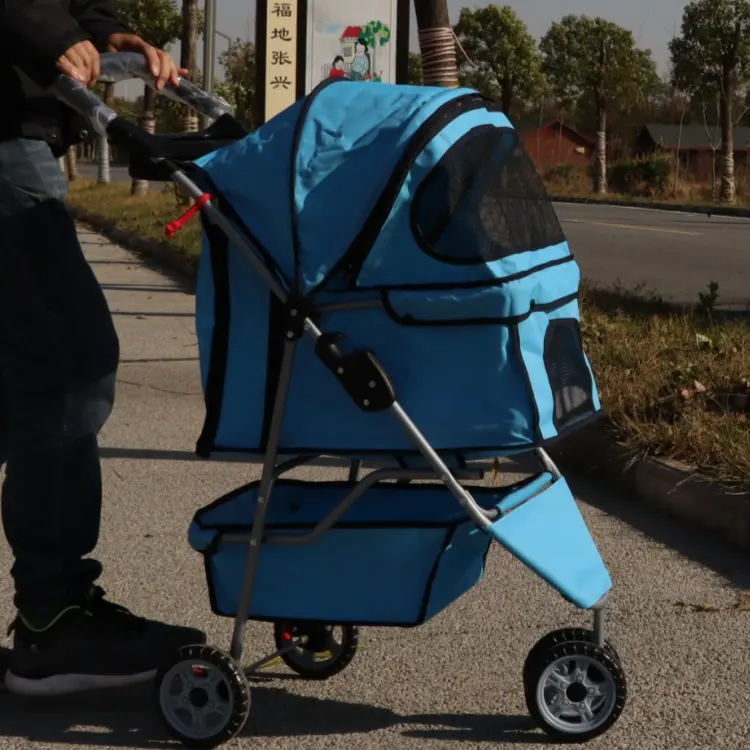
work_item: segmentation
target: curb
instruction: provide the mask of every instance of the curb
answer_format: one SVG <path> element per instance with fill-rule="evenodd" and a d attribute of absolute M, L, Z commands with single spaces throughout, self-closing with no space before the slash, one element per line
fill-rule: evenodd
<path fill-rule="evenodd" d="M 613 437 L 611 428 L 605 423 L 586 428 L 548 449 L 551 456 L 563 467 L 569 468 L 584 476 L 593 476 L 618 486 L 637 502 L 699 529 L 707 531 L 746 552 L 750 552 L 750 493 L 736 494 L 711 482 L 683 463 L 668 460 L 636 457 Z"/>
<path fill-rule="evenodd" d="M 624 201 L 564 196 L 549 195 L 550 200 L 555 203 L 613 206 L 676 212 L 745 218 L 750 218 L 750 209 L 744 208 L 724 206 L 681 204 L 666 203 L 647 201 Z"/>
<path fill-rule="evenodd" d="M 175 272 L 191 283 L 195 281 L 197 274 L 198 260 L 190 256 L 187 250 L 175 244 L 142 237 L 134 232 L 121 229 L 113 222 L 97 214 L 89 212 L 72 204 L 68 204 L 69 209 L 75 220 L 89 226 L 94 230 L 118 245 L 141 256 L 146 261 L 155 261 Z"/>
<path fill-rule="evenodd" d="M 687 466 L 673 461 L 634 458 L 614 437 L 610 425 L 605 421 L 588 427 L 549 447 L 548 451 L 555 461 L 581 475 L 599 478 L 622 489 L 637 502 L 711 533 L 745 551 L 750 552 L 750 493 L 734 494 L 703 478 Z M 140 255 L 146 262 L 155 261 L 178 273 L 192 283 L 196 279 L 197 261 L 188 257 L 186 252 L 173 244 L 142 238 L 135 233 L 119 229 L 113 222 L 71 205 L 74 217 L 117 244 Z"/>

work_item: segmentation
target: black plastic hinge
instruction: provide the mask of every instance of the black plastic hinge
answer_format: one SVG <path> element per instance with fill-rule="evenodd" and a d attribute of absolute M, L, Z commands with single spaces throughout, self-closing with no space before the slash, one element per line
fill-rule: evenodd
<path fill-rule="evenodd" d="M 345 337 L 340 333 L 323 333 L 317 341 L 315 350 L 316 354 L 327 368 L 332 372 L 358 407 L 364 412 L 378 412 L 388 410 L 396 401 L 395 389 L 389 377 L 373 352 L 369 350 L 359 349 L 347 354 L 342 353 L 337 344 Z"/>
<path fill-rule="evenodd" d="M 286 301 L 282 309 L 282 323 L 284 336 L 287 341 L 298 341 L 305 334 L 305 319 L 314 320 L 314 307 L 312 303 L 308 298 L 299 296 L 289 296 Z"/>

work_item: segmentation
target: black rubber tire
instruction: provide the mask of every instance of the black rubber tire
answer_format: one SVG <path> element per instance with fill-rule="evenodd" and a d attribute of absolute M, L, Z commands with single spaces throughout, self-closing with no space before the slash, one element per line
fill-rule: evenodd
<path fill-rule="evenodd" d="M 524 682 L 524 690 L 527 707 L 532 718 L 553 740 L 565 743 L 582 743 L 587 742 L 607 732 L 620 717 L 627 701 L 627 685 L 625 676 L 619 661 L 609 649 L 602 649 L 591 643 L 576 640 L 570 642 L 558 644 L 546 650 L 537 652 L 536 657 L 529 665 Z M 539 708 L 536 695 L 538 683 L 547 667 L 557 660 L 567 656 L 573 658 L 577 656 L 584 656 L 596 661 L 600 669 L 609 673 L 615 685 L 615 697 L 610 711 L 602 723 L 587 732 L 563 731 L 547 723 Z"/>
<path fill-rule="evenodd" d="M 228 653 L 207 645 L 194 645 L 181 648 L 169 662 L 164 664 L 157 674 L 154 685 L 154 700 L 157 711 L 169 735 L 190 750 L 210 750 L 234 738 L 244 728 L 250 713 L 250 693 L 248 683 L 243 671 Z M 215 733 L 208 737 L 194 738 L 174 726 L 165 713 L 161 699 L 161 690 L 163 682 L 173 668 L 181 663 L 191 664 L 197 661 L 207 663 L 216 668 L 221 674 L 232 701 L 232 710 L 226 721 Z"/>
<path fill-rule="evenodd" d="M 532 667 L 537 658 L 538 654 L 543 653 L 554 647 L 563 643 L 576 642 L 590 643 L 595 645 L 595 635 L 593 631 L 582 628 L 566 628 L 553 631 L 542 637 L 532 648 L 528 654 L 523 669 L 523 679 L 525 684 L 528 669 Z M 622 663 L 620 657 L 614 645 L 607 639 L 605 639 L 605 649 L 609 651 L 618 663 Z"/>
<path fill-rule="evenodd" d="M 326 680 L 342 672 L 353 660 L 358 649 L 359 641 L 359 628 L 351 625 L 327 625 L 328 628 L 338 627 L 342 628 L 342 650 L 336 657 L 329 660 L 320 662 L 312 668 L 302 663 L 295 658 L 295 651 L 289 651 L 280 655 L 283 662 L 293 671 L 305 680 Z M 292 636 L 298 636 L 311 626 L 292 623 L 276 622 L 274 626 L 274 640 L 277 651 L 287 648 L 289 644 L 288 635 L 291 631 Z M 298 648 L 309 653 L 315 653 L 303 647 Z"/>

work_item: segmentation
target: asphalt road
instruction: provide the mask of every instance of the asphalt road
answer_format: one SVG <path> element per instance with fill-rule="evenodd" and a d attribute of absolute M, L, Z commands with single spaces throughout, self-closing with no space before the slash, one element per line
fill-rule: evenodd
<path fill-rule="evenodd" d="M 551 629 L 587 622 L 555 593 L 508 554 L 496 547 L 489 557 L 486 581 L 426 626 L 410 631 L 364 629 L 362 650 L 348 670 L 324 684 L 301 682 L 279 668 L 253 685 L 253 711 L 244 735 L 231 746 L 278 750 L 497 750 L 523 744 L 552 749 L 527 718 L 520 679 L 524 657 L 536 640 Z M 118 402 L 102 437 L 106 498 L 99 554 L 107 569 L 102 583 L 115 599 L 139 612 L 206 628 L 211 643 L 228 648 L 231 623 L 211 615 L 200 556 L 187 546 L 186 530 L 195 510 L 259 474 L 258 465 L 195 461 L 192 452 L 203 418 L 193 322 L 193 298 L 174 281 L 141 265 L 131 255 L 86 232 L 86 253 L 103 284 L 115 316 L 122 344 Z M 749 559 L 708 538 L 631 504 L 606 488 L 575 477 L 572 481 L 586 519 L 615 580 L 608 631 L 623 658 L 631 694 L 623 717 L 612 731 L 588 746 L 596 750 L 746 750 L 750 745 L 750 613 L 740 606 L 750 587 Z M 148 689 L 140 688 L 37 702 L 0 695 L 0 750 L 40 748 L 159 748 L 168 743 L 153 713 Z M 246 654 L 248 661 L 272 650 L 269 625 L 251 627 Z M 316 479 L 343 476 L 340 470 L 322 464 L 297 474 Z M 0 611 L 11 612 L 11 589 L 8 579 L 0 576 Z M 0 541 L 0 569 L 8 570 L 12 562 L 4 541 Z M 566 539 L 558 539 L 560 559 L 565 562 Z M 523 467 L 508 466 L 508 472 L 524 472 Z"/>
<path fill-rule="evenodd" d="M 606 206 L 567 204 L 554 204 L 558 215 L 585 277 L 592 281 L 607 285 L 619 284 L 629 289 L 640 288 L 661 294 L 665 299 L 682 304 L 694 304 L 711 280 L 718 282 L 720 289 L 719 307 L 745 310 L 750 304 L 750 220 Z M 127 167 L 112 167 L 112 180 L 128 182 Z M 96 178 L 96 164 L 80 163 L 81 173 L 90 178 Z"/>
<path fill-rule="evenodd" d="M 630 289 L 640 286 L 659 293 L 666 299 L 683 304 L 695 303 L 710 281 L 719 282 L 720 306 L 744 309 L 750 305 L 750 220 L 736 218 L 607 206 L 568 204 L 556 204 L 555 208 L 585 277 L 593 281 L 608 284 L 620 283 Z"/>

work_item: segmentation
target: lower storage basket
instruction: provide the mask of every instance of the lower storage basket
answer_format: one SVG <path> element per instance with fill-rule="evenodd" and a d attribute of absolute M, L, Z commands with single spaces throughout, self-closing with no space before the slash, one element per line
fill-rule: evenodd
<path fill-rule="evenodd" d="M 472 523 L 450 492 L 442 485 L 413 484 L 409 485 L 381 484 L 372 487 L 345 512 L 340 521 L 314 541 L 303 545 L 262 544 L 249 615 L 252 620 L 283 620 L 406 627 L 421 624 L 447 607 L 481 580 L 491 538 Z M 190 528 L 190 545 L 204 556 L 212 609 L 219 616 L 236 616 L 250 543 L 226 542 L 225 534 L 250 533 L 258 497 L 258 482 L 238 489 L 197 512 Z M 354 486 L 343 482 L 319 483 L 279 480 L 274 487 L 268 509 L 267 536 L 306 534 L 347 496 Z M 500 503 L 508 490 L 472 487 L 475 500 L 488 509 Z"/>

